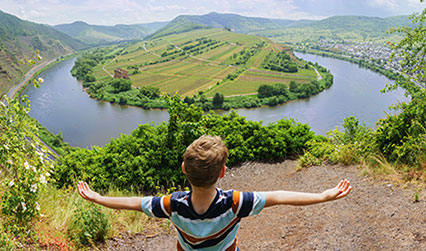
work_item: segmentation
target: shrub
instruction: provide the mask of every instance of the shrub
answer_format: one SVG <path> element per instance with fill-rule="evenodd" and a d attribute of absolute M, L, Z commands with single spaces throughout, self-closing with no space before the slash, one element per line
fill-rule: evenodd
<path fill-rule="evenodd" d="M 39 194 L 40 190 L 44 188 L 50 175 L 51 162 L 47 148 L 41 143 L 39 139 L 34 133 L 38 130 L 35 123 L 27 114 L 29 110 L 29 101 L 23 97 L 22 101 L 24 105 L 21 105 L 19 100 L 14 100 L 6 99 L 7 105 L 0 102 L 0 142 L 0 170 L 2 173 L 2 179 L 1 212 L 4 216 L 4 228 L 16 236 L 25 238 L 29 237 L 28 233 L 32 234 L 33 220 L 40 216 L 40 206 L 38 202 Z"/>
<path fill-rule="evenodd" d="M 312 138 L 314 134 L 308 126 L 289 120 L 282 120 L 264 127 L 260 122 L 249 121 L 234 112 L 228 115 L 221 116 L 213 113 L 204 115 L 201 108 L 186 104 L 176 96 L 167 99 L 170 119 L 167 124 L 163 124 L 156 126 L 147 124 L 141 125 L 129 135 L 122 135 L 118 138 L 113 140 L 103 148 L 96 147 L 92 150 L 84 149 L 77 149 L 60 159 L 61 164 L 55 169 L 54 175 L 58 185 L 63 186 L 71 185 L 78 179 L 86 180 L 92 183 L 96 190 L 105 190 L 112 186 L 125 190 L 132 189 L 136 191 L 153 191 L 158 187 L 183 186 L 187 185 L 185 177 L 181 171 L 180 166 L 183 160 L 183 154 L 187 146 L 200 136 L 205 134 L 222 136 L 229 150 L 229 157 L 228 164 L 233 165 L 242 161 L 255 160 L 276 160 L 302 153 L 305 148 L 305 143 Z"/>
<path fill-rule="evenodd" d="M 100 241 L 104 241 L 107 234 L 110 228 L 110 224 L 108 219 L 106 215 L 102 212 L 101 207 L 95 204 L 80 200 L 81 201 L 73 213 L 70 222 L 68 226 L 67 233 L 68 237 L 79 247 L 93 244 L 95 242 Z"/>

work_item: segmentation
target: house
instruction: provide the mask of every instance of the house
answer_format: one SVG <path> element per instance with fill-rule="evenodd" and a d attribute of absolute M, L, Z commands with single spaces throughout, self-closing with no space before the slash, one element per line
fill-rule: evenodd
<path fill-rule="evenodd" d="M 125 79 L 129 79 L 128 73 L 129 72 L 120 68 L 116 69 L 114 69 L 114 73 L 113 77 L 115 78 L 119 78 L 119 79 L 123 78 Z"/>

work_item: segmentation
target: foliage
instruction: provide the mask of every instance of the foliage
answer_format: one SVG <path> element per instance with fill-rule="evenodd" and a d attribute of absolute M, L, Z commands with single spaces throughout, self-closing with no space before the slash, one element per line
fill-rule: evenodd
<path fill-rule="evenodd" d="M 81 198 L 78 204 L 77 202 L 77 207 L 73 213 L 70 222 L 68 226 L 67 233 L 68 237 L 75 242 L 78 247 L 87 246 L 85 245 L 93 244 L 98 241 L 104 241 L 107 234 L 110 228 L 110 223 L 105 213 L 103 213 L 100 206 L 95 204 L 84 201 Z"/>
<path fill-rule="evenodd" d="M 140 88 L 140 94 L 150 99 L 160 98 L 160 89 L 158 87 L 148 86 L 144 86 Z"/>
<path fill-rule="evenodd" d="M 216 93 L 213 98 L 212 104 L 215 109 L 222 108 L 224 102 L 224 98 L 223 94 L 217 93 Z"/>
<path fill-rule="evenodd" d="M 17 245 L 16 244 L 11 234 L 5 229 L 4 228 L 2 224 L 0 224 L 0 248 L 1 246 L 3 250 L 15 250 Z"/>
<path fill-rule="evenodd" d="M 261 85 L 258 89 L 258 97 L 261 98 L 276 96 L 278 96 L 282 95 L 286 97 L 289 95 L 287 86 L 284 85 L 284 84 L 276 83 L 278 84 L 270 85 Z"/>
<path fill-rule="evenodd" d="M 141 125 L 129 135 L 123 135 L 119 138 L 113 140 L 103 148 L 96 147 L 92 150 L 84 149 L 76 149 L 60 159 L 60 164 L 55 170 L 54 176 L 58 186 L 71 186 L 77 180 L 83 179 L 92 183 L 96 189 L 105 190 L 112 186 L 122 189 L 132 189 L 138 191 L 154 191 L 157 187 L 184 186 L 188 184 L 180 168 L 184 151 L 189 144 L 203 134 L 218 135 L 222 137 L 229 149 L 229 157 L 228 164 L 233 165 L 249 160 L 275 160 L 300 154 L 305 148 L 305 143 L 312 138 L 314 134 L 307 125 L 303 125 L 290 120 L 282 120 L 264 127 L 260 122 L 249 121 L 233 112 L 228 115 L 220 116 L 213 113 L 204 115 L 201 109 L 193 105 L 189 106 L 181 100 L 179 96 L 174 96 L 166 98 L 170 118 L 167 124 L 153 125 Z"/>
<path fill-rule="evenodd" d="M 297 72 L 298 70 L 296 62 L 292 60 L 285 50 L 281 50 L 283 51 L 277 53 L 273 51 L 270 51 L 270 52 L 265 58 L 261 65 L 263 68 L 268 69 L 275 71 L 286 72 Z"/>
<path fill-rule="evenodd" d="M 92 68 L 96 66 L 102 59 L 103 61 L 102 53 L 105 52 L 101 49 L 97 49 L 95 52 L 84 55 L 76 60 L 73 67 L 71 71 L 72 75 L 78 79 L 86 83 L 95 82 L 96 80 L 92 73 L 93 72 Z"/>
<path fill-rule="evenodd" d="M 113 88 L 113 92 L 116 93 L 125 92 L 130 90 L 131 88 L 131 80 L 126 79 L 122 79 L 114 78 L 108 82 L 108 86 L 109 85 Z"/>
<path fill-rule="evenodd" d="M 243 68 L 239 69 L 238 69 L 231 73 L 227 75 L 225 79 L 227 80 L 231 80 L 231 81 L 236 79 L 239 75 L 245 71 L 245 69 L 241 69 Z"/>
<path fill-rule="evenodd" d="M 238 53 L 234 53 L 226 62 L 226 64 L 233 65 L 239 65 L 237 66 L 245 65 L 249 59 L 260 51 L 264 44 L 262 43 L 258 45 L 258 46 L 250 48 L 244 48 L 240 51 Z"/>
<path fill-rule="evenodd" d="M 382 153 L 392 161 L 396 161 L 400 163 L 411 164 L 419 166 L 426 161 L 426 90 L 419 86 L 424 85 L 426 77 L 424 69 L 426 53 L 426 30 L 423 25 L 426 20 L 426 9 L 421 13 L 412 15 L 413 22 L 416 26 L 414 28 L 408 27 L 399 28 L 391 31 L 403 33 L 406 36 L 397 44 L 393 45 L 394 52 L 393 56 L 399 55 L 403 58 L 402 63 L 403 71 L 401 76 L 396 80 L 394 85 L 388 85 L 387 91 L 395 89 L 399 86 L 406 90 L 406 95 L 410 96 L 411 100 L 407 103 L 401 103 L 394 108 L 400 110 L 399 114 L 392 115 L 388 115 L 387 118 L 379 121 L 379 127 L 377 130 L 377 143 Z"/>
<path fill-rule="evenodd" d="M 2 174 L 1 186 L 2 184 L 1 211 L 2 215 L 5 216 L 5 230 L 15 235 L 26 238 L 26 231 L 32 232 L 33 220 L 39 217 L 40 213 L 40 206 L 38 202 L 40 192 L 45 186 L 50 176 L 51 162 L 51 156 L 47 149 L 36 135 L 38 130 L 32 119 L 27 116 L 29 109 L 29 101 L 23 97 L 21 101 L 23 105 L 20 104 L 19 100 L 11 100 L 6 98 L 4 103 L 0 103 L 0 140 L 0 170 Z"/>
<path fill-rule="evenodd" d="M 327 138 L 322 136 L 318 136 L 307 142 L 306 146 L 308 150 L 299 160 L 299 165 L 303 167 L 314 165 L 318 165 L 325 162 L 349 164 L 359 163 L 362 160 L 368 159 L 376 150 L 373 131 L 364 125 L 360 125 L 358 120 L 352 116 L 345 119 L 343 124 L 344 130 L 343 132 L 336 129 L 328 133 Z"/>

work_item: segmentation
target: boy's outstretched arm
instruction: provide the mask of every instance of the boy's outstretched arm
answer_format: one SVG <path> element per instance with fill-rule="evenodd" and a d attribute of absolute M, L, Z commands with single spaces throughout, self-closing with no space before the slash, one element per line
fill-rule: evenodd
<path fill-rule="evenodd" d="M 321 193 L 305 193 L 301 192 L 281 191 L 276 191 L 266 192 L 266 202 L 265 207 L 277 205 L 292 205 L 299 206 L 308 205 L 330 201 L 342 198 L 349 194 L 352 188 L 348 180 L 341 180 L 337 186 L 333 188 L 326 190 Z"/>
<path fill-rule="evenodd" d="M 94 202 L 103 206 L 108 207 L 114 209 L 124 209 L 131 210 L 142 211 L 141 205 L 142 199 L 141 197 L 110 197 L 102 196 L 96 192 L 90 189 L 86 182 L 79 181 L 78 186 L 78 191 L 81 196 L 85 199 L 89 201 Z"/>

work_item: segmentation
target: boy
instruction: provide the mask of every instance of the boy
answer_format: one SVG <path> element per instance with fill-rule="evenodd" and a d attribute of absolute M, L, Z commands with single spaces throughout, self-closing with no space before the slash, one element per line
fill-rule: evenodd
<path fill-rule="evenodd" d="M 78 187 L 79 194 L 85 199 L 113 209 L 125 209 L 142 211 L 150 217 L 168 218 L 175 225 L 178 235 L 177 250 L 238 250 L 236 236 L 241 218 L 257 214 L 265 207 L 277 205 L 307 205 L 335 200 L 345 197 L 351 189 L 347 180 L 341 181 L 335 188 L 329 189 L 321 193 L 304 193 L 284 191 L 258 192 L 252 192 L 222 191 L 215 186 L 219 178 L 223 178 L 226 170 L 225 164 L 228 156 L 228 150 L 219 137 L 208 136 L 204 135 L 188 146 L 184 154 L 184 160 L 182 164 L 182 170 L 192 187 L 192 192 L 175 192 L 170 195 L 159 197 L 127 197 L 123 198 L 102 196 L 91 190 L 85 182 L 79 182 Z"/>

